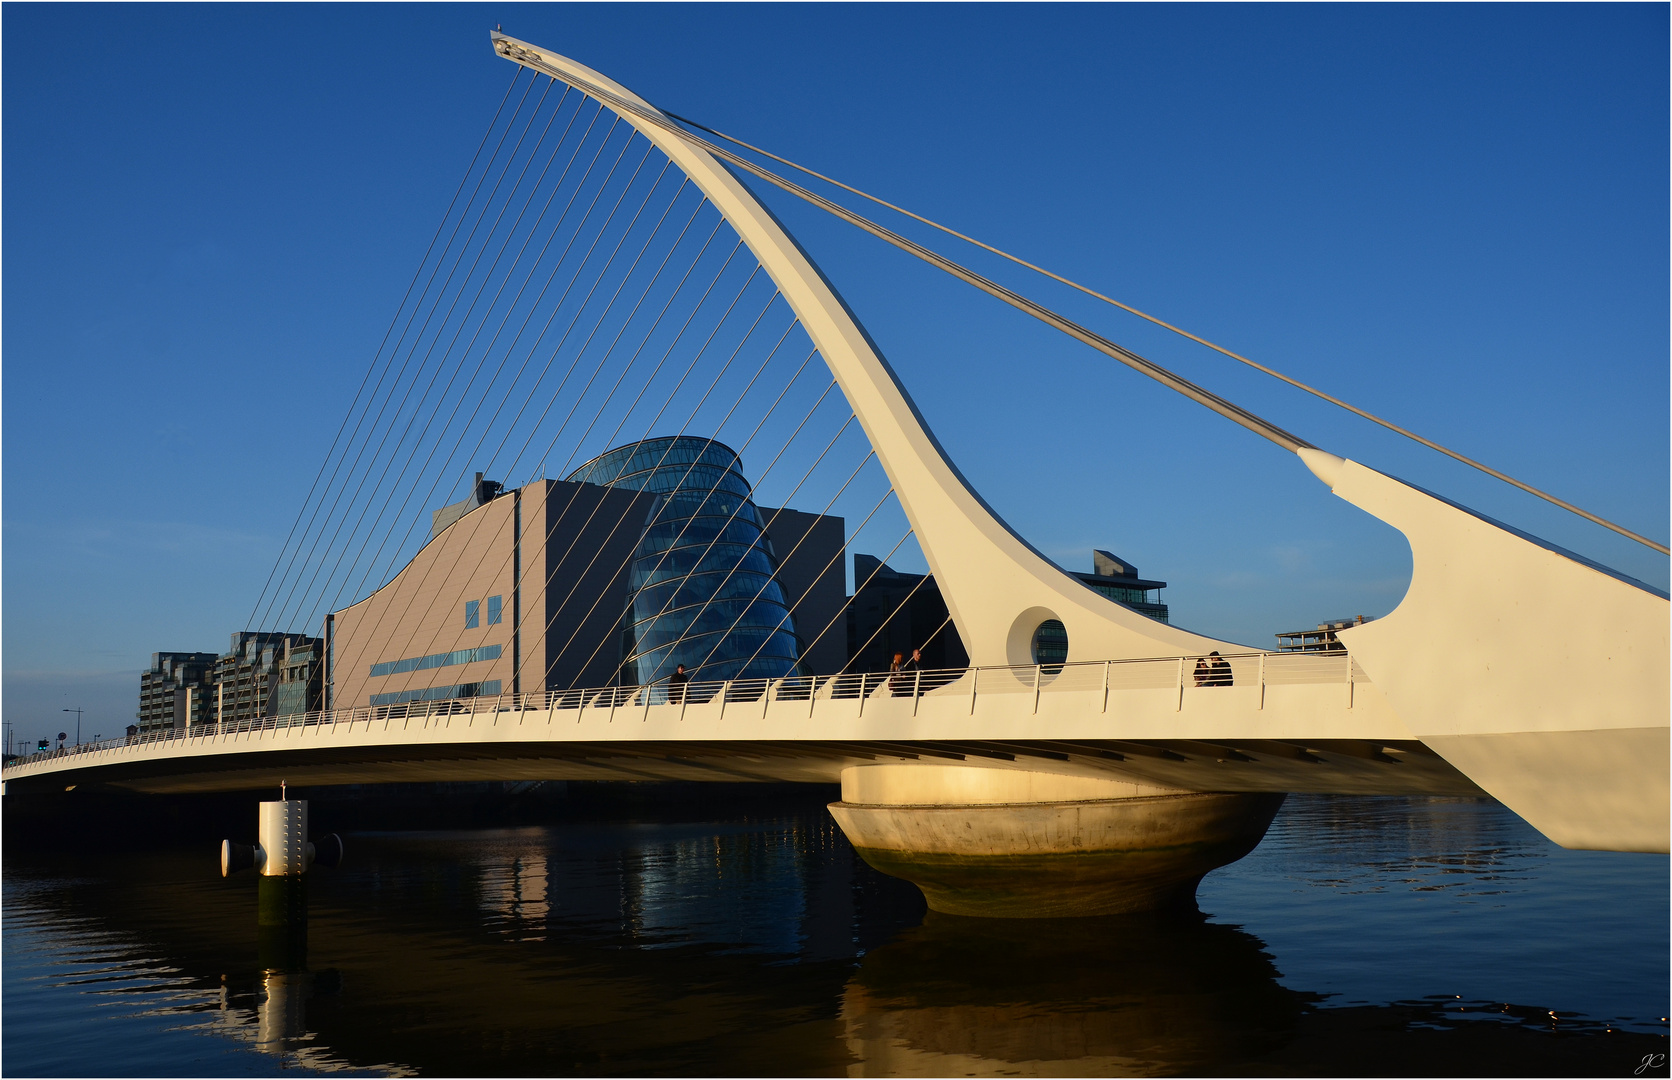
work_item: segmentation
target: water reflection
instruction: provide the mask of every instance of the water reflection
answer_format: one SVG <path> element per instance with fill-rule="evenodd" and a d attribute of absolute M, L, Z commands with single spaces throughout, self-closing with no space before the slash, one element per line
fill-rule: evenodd
<path fill-rule="evenodd" d="M 1565 1033 L 1594 1001 L 1634 1000 L 1665 1011 L 1665 859 L 1591 863 L 1551 849 L 1493 805 L 1295 799 L 1253 857 L 1208 878 L 1201 895 L 1211 916 L 1010 922 L 927 915 L 914 888 L 866 868 L 822 812 L 793 813 L 774 820 L 687 825 L 573 823 L 546 828 L 355 834 L 353 862 L 282 894 L 248 877 L 220 880 L 211 857 L 197 850 L 114 853 L 98 864 L 7 846 L 5 871 L 5 1032 L 10 1072 L 267 1073 L 288 1069 L 465 1075 L 834 1074 L 1132 1074 L 1337 1071 L 1340 1045 L 1396 1040 L 1412 1072 L 1457 1072 L 1452 1013 L 1493 1011 L 1522 1041 L 1490 1048 L 1504 1071 L 1536 1067 L 1556 1047 L 1533 1023 L 1554 1010 Z M 1549 992 L 1537 980 L 1572 953 L 1587 969 Z M 1637 1063 L 1579 1057 L 1562 1063 L 1578 1071 L 1630 1071 Z M 1663 1037 L 1636 1034 L 1617 1056 Z"/>
<path fill-rule="evenodd" d="M 481 910 L 492 919 L 497 919 L 525 927 L 531 931 L 543 930 L 548 910 L 547 897 L 547 859 L 541 851 L 531 851 L 526 854 L 515 856 L 507 864 L 497 859 L 480 865 Z M 536 935 L 529 940 L 544 940 Z"/>
<path fill-rule="evenodd" d="M 1262 1055 L 1290 1040 L 1307 996 L 1279 986 L 1277 970 L 1258 939 L 1233 927 L 1211 924 L 1200 918 L 1117 917 L 1019 922 L 974 919 L 930 913 L 923 923 L 867 957 L 843 993 L 841 1014 L 858 1075 L 1153 1075 L 1196 1072 Z"/>

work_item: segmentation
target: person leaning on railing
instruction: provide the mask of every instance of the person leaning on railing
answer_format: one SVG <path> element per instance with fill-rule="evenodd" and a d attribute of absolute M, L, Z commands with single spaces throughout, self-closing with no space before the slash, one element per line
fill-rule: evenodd
<path fill-rule="evenodd" d="M 1205 657 L 1198 658 L 1193 670 L 1193 676 L 1196 687 L 1233 686 L 1233 673 L 1230 663 L 1215 650 Z"/>

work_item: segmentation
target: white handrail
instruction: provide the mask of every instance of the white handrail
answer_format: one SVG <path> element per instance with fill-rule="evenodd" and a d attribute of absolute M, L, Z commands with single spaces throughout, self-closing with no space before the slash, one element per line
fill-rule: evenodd
<path fill-rule="evenodd" d="M 405 719 L 422 719 L 480 712 L 607 709 L 612 716 L 621 707 L 642 703 L 646 720 L 657 705 L 685 706 L 717 703 L 722 719 L 728 702 L 761 700 L 761 718 L 769 716 L 772 703 L 807 700 L 810 717 L 815 699 L 857 699 L 861 716 L 867 699 L 874 696 L 911 696 L 915 716 L 918 699 L 955 693 L 967 697 L 972 715 L 976 707 L 978 682 L 983 695 L 1029 692 L 1036 713 L 1041 696 L 1064 692 L 1100 693 L 1105 712 L 1110 692 L 1143 687 L 1146 678 L 1125 676 L 1148 671 L 1154 688 L 1176 686 L 1181 709 L 1187 690 L 1253 686 L 1263 709 L 1267 686 L 1279 684 L 1341 684 L 1345 673 L 1348 708 L 1352 708 L 1354 685 L 1364 677 L 1354 672 L 1352 656 L 1339 650 L 1315 653 L 1255 651 L 1207 656 L 1184 656 L 925 669 L 892 673 L 869 672 L 777 678 L 689 681 L 678 694 L 671 693 L 665 680 L 643 686 L 623 685 L 413 702 L 243 719 L 145 733 L 20 755 L 5 768 L 106 750 L 141 748 L 188 738 L 223 737 L 253 732 L 355 723 Z M 1003 672 L 1010 680 L 991 681 Z"/>

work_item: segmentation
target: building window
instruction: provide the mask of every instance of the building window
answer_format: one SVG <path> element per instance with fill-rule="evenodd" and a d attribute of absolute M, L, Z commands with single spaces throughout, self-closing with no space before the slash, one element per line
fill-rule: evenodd
<path fill-rule="evenodd" d="M 497 595 L 487 598 L 487 618 L 489 626 L 502 623 L 502 597 Z"/>
<path fill-rule="evenodd" d="M 489 680 L 477 682 L 383 694 L 373 694 L 370 699 L 370 705 L 377 706 L 459 699 L 479 696 L 498 697 L 502 691 L 502 680 Z"/>
<path fill-rule="evenodd" d="M 1064 625 L 1058 620 L 1052 619 L 1044 622 L 1036 629 L 1032 649 L 1034 662 L 1047 668 L 1047 674 L 1053 674 L 1061 668 L 1055 666 L 1067 661 L 1068 651 L 1068 637 Z"/>
<path fill-rule="evenodd" d="M 480 647 L 374 664 L 370 667 L 370 675 L 376 677 L 498 659 L 502 653 L 502 645 L 495 644 Z"/>
<path fill-rule="evenodd" d="M 465 629 L 478 628 L 480 621 L 480 601 L 472 600 L 465 602 Z"/>

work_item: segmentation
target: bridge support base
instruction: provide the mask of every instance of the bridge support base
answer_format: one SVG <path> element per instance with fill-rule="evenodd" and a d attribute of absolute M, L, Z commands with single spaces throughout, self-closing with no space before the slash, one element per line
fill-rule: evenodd
<path fill-rule="evenodd" d="M 1234 794 L 1182 792 L 1108 779 L 963 766 L 915 765 L 866 765 L 843 771 L 843 801 L 829 805 L 831 812 L 862 858 L 874 868 L 918 885 L 932 910 L 950 914 L 1006 918 L 1043 918 L 1121 914 L 1193 906 L 1196 887 L 1205 873 L 1243 857 L 1258 844 L 1285 797 L 1280 794 Z"/>

